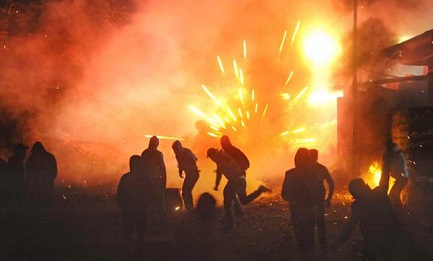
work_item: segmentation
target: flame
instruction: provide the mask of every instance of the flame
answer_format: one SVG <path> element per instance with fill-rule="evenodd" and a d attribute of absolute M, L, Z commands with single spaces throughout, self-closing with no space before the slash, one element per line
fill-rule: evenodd
<path fill-rule="evenodd" d="M 371 186 L 369 187 L 375 187 L 379 185 L 380 180 L 382 172 L 381 169 L 381 165 L 376 161 L 374 161 L 369 167 L 368 171 L 369 175 L 369 179 L 365 182 Z"/>

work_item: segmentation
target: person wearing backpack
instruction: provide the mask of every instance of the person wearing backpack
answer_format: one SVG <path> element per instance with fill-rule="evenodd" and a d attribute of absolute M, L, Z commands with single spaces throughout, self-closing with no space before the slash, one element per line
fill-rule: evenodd
<path fill-rule="evenodd" d="M 232 144 L 229 137 L 227 135 L 223 135 L 220 140 L 221 145 L 223 150 L 237 162 L 243 173 L 246 177 L 246 170 L 250 167 L 250 163 L 247 157 L 244 152 L 243 152 L 238 148 L 233 145 Z M 270 189 L 262 185 L 260 185 L 258 189 L 250 194 L 247 195 L 246 188 L 246 182 L 245 185 L 237 194 L 239 200 L 242 205 L 246 205 L 250 203 L 260 196 L 263 193 L 272 191 Z M 235 204 L 235 208 L 237 207 Z"/>

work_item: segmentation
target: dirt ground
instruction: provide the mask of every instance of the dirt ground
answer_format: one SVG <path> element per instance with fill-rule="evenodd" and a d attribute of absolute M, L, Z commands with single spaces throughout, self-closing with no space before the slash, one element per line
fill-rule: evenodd
<path fill-rule="evenodd" d="M 223 226 L 223 210 L 218 207 L 216 219 L 205 222 L 199 222 L 192 216 L 182 211 L 170 211 L 170 224 L 166 230 L 157 232 L 149 228 L 146 244 L 145 258 L 126 258 L 122 247 L 120 218 L 113 194 L 103 193 L 83 189 L 67 195 L 61 193 L 55 204 L 49 208 L 28 205 L 3 207 L 2 216 L 4 220 L 1 228 L 2 238 L 0 260 L 168 260 L 299 260 L 296 249 L 287 202 L 283 201 L 278 193 L 262 196 L 246 207 L 244 217 L 238 219 L 235 231 L 228 233 L 221 230 Z M 412 203 L 407 205 L 405 213 L 400 216 L 401 225 L 397 235 L 397 245 L 394 260 L 433 260 L 433 233 L 431 219 L 431 186 L 416 195 L 424 199 L 412 199 Z M 327 209 L 326 217 L 329 241 L 335 237 L 350 214 L 350 204 L 352 200 L 343 187 L 336 191 L 331 207 Z M 346 243 L 335 249 L 330 247 L 325 253 L 316 251 L 317 260 L 361 260 L 362 238 L 357 230 Z"/>

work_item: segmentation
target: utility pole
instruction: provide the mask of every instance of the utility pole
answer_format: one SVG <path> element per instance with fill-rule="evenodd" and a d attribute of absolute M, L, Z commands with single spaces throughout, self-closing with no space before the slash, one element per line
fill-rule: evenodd
<path fill-rule="evenodd" d="M 352 95 L 352 102 L 351 100 L 352 106 L 352 161 L 351 159 L 352 167 L 352 175 L 357 176 L 359 171 L 358 153 L 358 100 L 357 98 L 358 94 L 357 85 L 358 87 L 357 70 L 357 51 L 358 47 L 357 24 L 357 13 L 358 5 L 357 0 L 354 0 L 353 7 L 353 69 Z"/>

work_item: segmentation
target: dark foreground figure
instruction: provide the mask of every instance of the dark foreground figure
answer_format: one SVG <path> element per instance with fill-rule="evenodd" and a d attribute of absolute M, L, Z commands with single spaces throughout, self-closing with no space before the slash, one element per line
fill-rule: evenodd
<path fill-rule="evenodd" d="M 317 204 L 317 176 L 312 167 L 310 154 L 308 149 L 304 148 L 299 148 L 294 157 L 295 167 L 287 171 L 286 171 L 282 189 L 282 197 L 289 202 L 292 223 L 296 241 L 297 248 L 300 253 L 302 260 L 314 260 L 314 234 L 316 214 Z"/>
<path fill-rule="evenodd" d="M 344 226 L 342 231 L 335 241 L 335 247 L 348 239 L 358 225 L 360 227 L 364 242 L 363 260 L 373 261 L 374 260 L 389 261 L 393 260 L 395 243 L 396 232 L 398 225 L 397 218 L 392 207 L 390 200 L 387 195 L 387 183 L 383 181 L 389 179 L 383 173 L 381 184 L 373 190 L 360 178 L 352 180 L 349 184 L 349 191 L 355 199 L 351 206 L 351 215 L 348 222 Z"/>
<path fill-rule="evenodd" d="M 30 193 L 30 197 L 36 201 L 42 203 L 48 203 L 54 194 L 54 182 L 57 176 L 57 162 L 55 156 L 51 153 L 46 150 L 42 143 L 38 141 L 34 143 L 31 149 L 31 153 L 26 163 L 27 179 L 28 184 Z"/>
<path fill-rule="evenodd" d="M 159 140 L 156 136 L 152 136 L 149 141 L 149 147 L 142 152 L 141 156 L 143 167 L 143 173 L 150 185 L 150 190 L 149 215 L 150 221 L 155 229 L 160 229 L 166 227 L 168 220 L 166 206 L 166 200 L 165 193 L 166 195 L 167 174 L 162 152 L 157 149 L 159 145 Z"/>
<path fill-rule="evenodd" d="M 124 248 L 128 258 L 137 255 L 142 256 L 145 245 L 145 237 L 148 218 L 149 196 L 149 185 L 145 176 L 143 175 L 141 158 L 137 155 L 132 155 L 129 162 L 130 167 L 130 171 L 122 176 L 119 182 L 117 190 L 117 204 L 121 214 L 122 220 L 122 226 Z M 132 239 L 137 238 L 136 242 Z"/>

